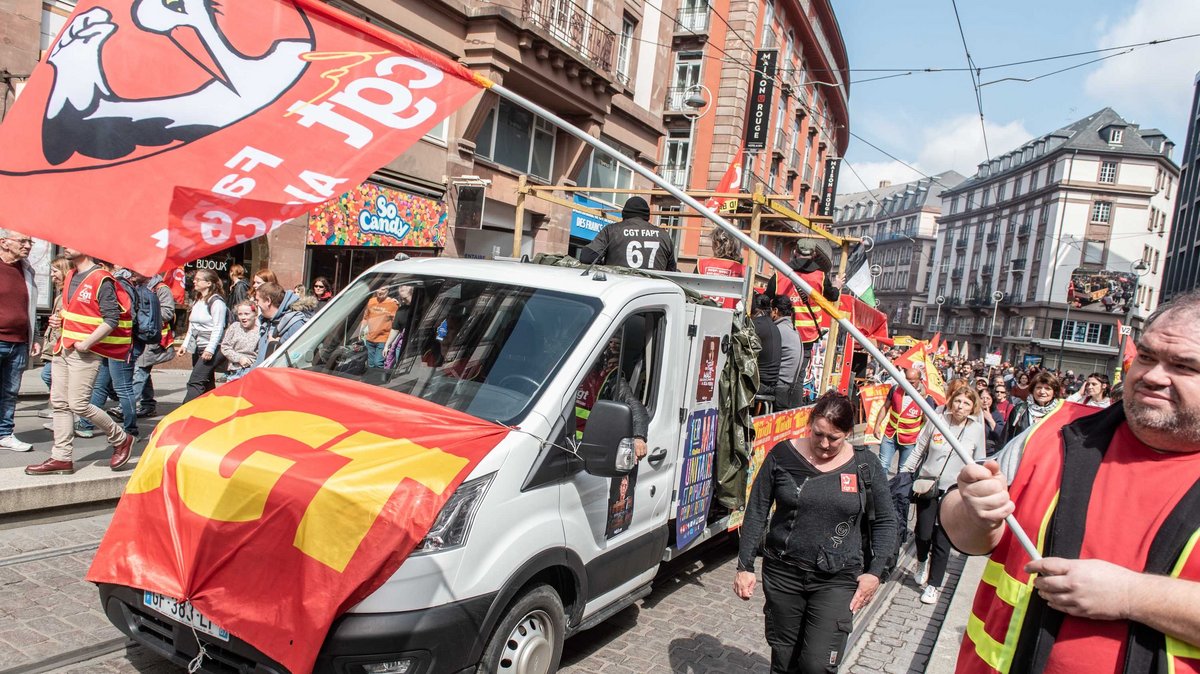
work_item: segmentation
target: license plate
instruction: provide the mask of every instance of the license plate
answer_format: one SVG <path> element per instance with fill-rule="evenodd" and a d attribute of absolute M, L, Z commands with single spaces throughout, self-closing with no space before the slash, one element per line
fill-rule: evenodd
<path fill-rule="evenodd" d="M 189 602 L 182 602 L 170 597 L 144 590 L 143 604 L 147 607 L 159 613 L 223 641 L 229 641 L 229 632 L 214 623 L 198 611 Z"/>

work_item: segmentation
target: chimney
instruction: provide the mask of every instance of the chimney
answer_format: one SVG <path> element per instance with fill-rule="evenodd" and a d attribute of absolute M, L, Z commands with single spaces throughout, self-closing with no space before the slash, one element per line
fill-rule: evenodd
<path fill-rule="evenodd" d="M 879 189 L 890 187 L 893 183 L 889 180 L 880 180 L 879 183 Z"/>

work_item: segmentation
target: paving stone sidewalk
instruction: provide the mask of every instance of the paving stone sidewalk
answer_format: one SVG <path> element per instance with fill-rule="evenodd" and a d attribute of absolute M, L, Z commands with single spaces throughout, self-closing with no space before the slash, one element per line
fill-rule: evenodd
<path fill-rule="evenodd" d="M 943 635 L 942 626 L 967 558 L 952 551 L 939 601 L 934 605 L 920 603 L 921 588 L 910 574 L 904 573 L 889 590 L 886 609 L 880 611 L 866 627 L 854 649 L 848 654 L 847 665 L 842 671 L 852 674 L 920 674 L 926 671 L 935 646 Z M 948 638 L 956 638 L 954 631 L 948 631 Z M 974 588 L 970 587 L 963 590 L 973 592 Z"/>

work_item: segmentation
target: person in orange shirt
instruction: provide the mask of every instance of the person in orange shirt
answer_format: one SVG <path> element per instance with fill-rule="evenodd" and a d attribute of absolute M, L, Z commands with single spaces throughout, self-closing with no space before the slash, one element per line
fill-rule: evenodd
<path fill-rule="evenodd" d="M 380 287 L 375 290 L 373 295 L 368 301 L 361 324 L 361 335 L 367 350 L 367 366 L 373 368 L 382 368 L 384 364 L 384 348 L 388 338 L 394 318 L 400 307 L 399 303 L 396 299 L 389 296 L 387 287 Z"/>

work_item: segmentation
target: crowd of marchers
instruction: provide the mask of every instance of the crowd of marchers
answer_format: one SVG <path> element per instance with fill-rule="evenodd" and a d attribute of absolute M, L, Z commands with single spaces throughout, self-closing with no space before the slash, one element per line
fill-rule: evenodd
<path fill-rule="evenodd" d="M 41 378 L 49 392 L 49 406 L 38 413 L 54 436 L 45 459 L 24 469 L 29 476 L 74 474 L 74 438 L 104 434 L 112 450 L 109 466 L 116 471 L 125 466 L 140 435 L 138 420 L 158 416 L 152 369 L 177 358 L 190 358 L 191 366 L 184 403 L 214 388 L 218 382 L 238 379 L 265 359 L 333 296 L 329 282 L 322 278 L 314 280 L 312 291 L 283 289 L 270 269 L 260 269 L 248 282 L 242 265 L 231 266 L 227 293 L 224 279 L 210 269 L 197 269 L 191 277 L 189 293 L 160 275 L 149 277 L 67 247 L 50 263 L 53 303 L 45 330 L 39 334 L 36 321 L 38 289 L 28 259 L 33 239 L 15 231 L 0 229 L 0 448 L 29 453 L 38 448 L 14 435 L 14 414 L 22 376 L 32 358 L 42 358 Z"/>

